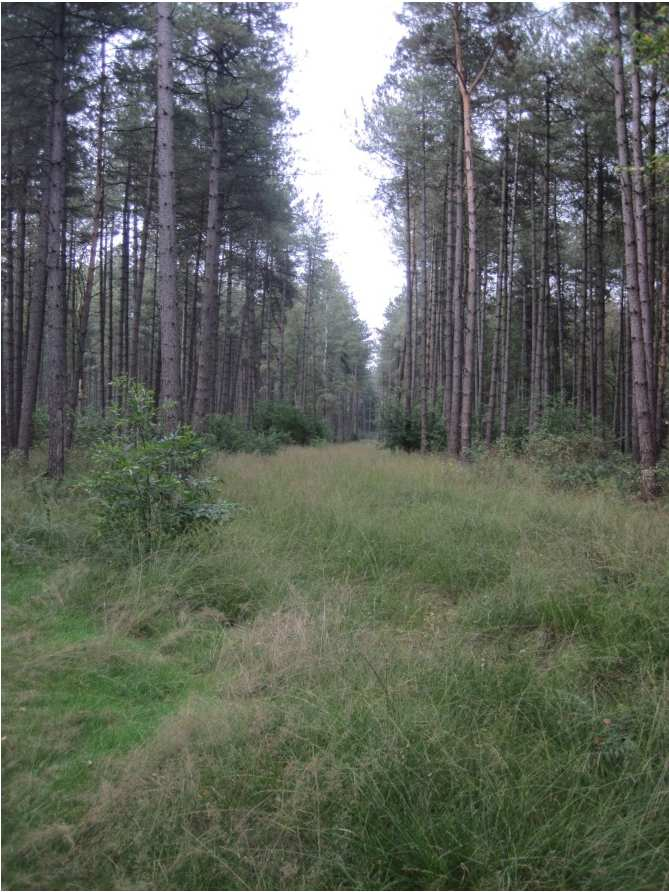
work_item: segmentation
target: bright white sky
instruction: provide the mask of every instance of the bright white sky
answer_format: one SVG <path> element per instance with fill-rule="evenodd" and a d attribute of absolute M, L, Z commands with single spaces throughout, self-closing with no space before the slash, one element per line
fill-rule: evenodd
<path fill-rule="evenodd" d="M 403 30 L 393 15 L 401 10 L 401 0 L 377 0 L 326 2 L 302 0 L 289 8 L 283 15 L 292 30 L 292 53 L 295 65 L 288 83 L 288 100 L 300 113 L 294 124 L 293 147 L 297 156 L 299 191 L 310 201 L 320 194 L 323 204 L 325 229 L 330 233 L 330 253 L 357 302 L 360 314 L 372 329 L 382 326 L 385 306 L 402 290 L 403 270 L 391 249 L 391 237 L 378 206 L 372 198 L 379 177 L 373 175 L 374 160 L 356 148 L 355 129 L 357 123 L 362 124 L 363 101 L 370 103 L 376 86 L 382 81 L 390 65 L 393 52 Z"/>

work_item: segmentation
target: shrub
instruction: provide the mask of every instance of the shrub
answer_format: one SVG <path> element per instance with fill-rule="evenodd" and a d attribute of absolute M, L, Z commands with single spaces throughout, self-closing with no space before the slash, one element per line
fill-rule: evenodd
<path fill-rule="evenodd" d="M 387 401 L 381 408 L 380 430 L 381 440 L 384 446 L 392 450 L 400 449 L 407 452 L 419 451 L 421 443 L 421 424 L 419 408 L 414 407 L 408 417 L 402 407 L 397 401 Z M 447 446 L 447 434 L 441 419 L 436 412 L 432 411 L 428 413 L 428 449 L 433 452 L 444 451 Z"/>
<path fill-rule="evenodd" d="M 92 454 L 94 470 L 82 486 L 97 506 L 99 529 L 105 539 L 112 542 L 132 542 L 142 549 L 154 547 L 161 539 L 178 534 L 197 521 L 218 520 L 228 517 L 233 507 L 229 502 L 212 502 L 211 481 L 195 477 L 208 451 L 204 440 L 186 426 L 172 433 L 165 433 L 160 423 L 151 391 L 141 385 L 126 382 L 125 408 L 115 408 L 115 423 L 112 438 L 98 443 Z"/>
<path fill-rule="evenodd" d="M 48 413 L 46 407 L 42 405 L 37 405 L 34 410 L 32 420 L 32 444 L 36 445 L 47 440 L 48 435 Z"/>
<path fill-rule="evenodd" d="M 214 448 L 231 453 L 257 453 L 263 455 L 270 455 L 276 453 L 280 447 L 289 441 L 285 436 L 275 431 L 264 432 L 253 430 L 248 430 L 240 419 L 229 416 L 218 415 L 210 417 L 208 426 L 207 441 Z"/>
<path fill-rule="evenodd" d="M 74 443 L 78 446 L 91 446 L 109 437 L 113 433 L 116 417 L 114 409 L 106 416 L 94 408 L 87 408 L 78 413 L 75 420 L 74 435 Z"/>
<path fill-rule="evenodd" d="M 574 404 L 561 404 L 557 401 L 550 401 L 546 407 L 536 430 L 528 436 L 525 442 L 525 453 L 529 460 L 540 468 L 549 483 L 561 489 L 569 489 L 598 486 L 603 483 L 610 483 L 623 493 L 632 493 L 638 491 L 639 485 L 638 467 L 631 457 L 620 452 L 603 427 L 589 415 L 579 415 Z"/>
<path fill-rule="evenodd" d="M 325 425 L 321 420 L 307 414 L 287 403 L 266 401 L 257 404 L 253 422 L 254 429 L 259 432 L 267 434 L 273 432 L 284 436 L 289 443 L 300 445 L 310 445 L 317 441 L 328 439 L 328 433 Z"/>
<path fill-rule="evenodd" d="M 537 431 L 544 434 L 558 435 L 578 433 L 586 429 L 592 430 L 592 417 L 583 413 L 579 413 L 574 403 L 563 403 L 557 398 L 551 398 L 545 404 L 538 424 Z"/>
<path fill-rule="evenodd" d="M 405 414 L 403 407 L 398 402 L 390 401 L 383 404 L 381 409 L 380 428 L 381 441 L 385 447 L 393 450 L 400 449 L 407 452 L 420 450 L 420 419 L 415 408 L 409 415 Z"/>
<path fill-rule="evenodd" d="M 163 429 L 162 420 L 156 407 L 155 393 L 150 389 L 138 383 L 131 381 L 127 376 L 120 376 L 112 382 L 113 391 L 118 394 L 118 400 L 109 410 L 109 414 L 116 437 L 127 443 L 131 443 L 136 446 L 159 437 Z"/>

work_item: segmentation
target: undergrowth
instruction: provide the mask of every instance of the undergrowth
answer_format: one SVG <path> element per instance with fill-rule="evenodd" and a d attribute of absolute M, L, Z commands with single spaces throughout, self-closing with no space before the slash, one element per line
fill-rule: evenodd
<path fill-rule="evenodd" d="M 553 399 L 548 401 L 535 429 L 528 432 L 526 411 L 514 413 L 510 419 L 507 434 L 494 441 L 492 451 L 483 441 L 481 432 L 475 420 L 472 444 L 464 456 L 469 461 L 485 460 L 491 451 L 498 458 L 523 459 L 533 466 L 552 490 L 579 490 L 594 489 L 613 490 L 628 496 L 640 495 L 640 464 L 628 453 L 623 453 L 611 430 L 586 412 L 579 412 L 574 404 Z M 380 416 L 380 442 L 391 451 L 418 452 L 421 447 L 421 420 L 419 407 L 414 406 L 408 416 L 398 400 L 391 400 L 382 405 Z M 427 416 L 427 452 L 446 453 L 447 435 L 440 412 L 430 411 Z M 660 454 L 655 471 L 655 479 L 660 491 L 669 490 L 669 453 L 666 449 Z"/>
<path fill-rule="evenodd" d="M 211 459 L 206 471 L 242 509 L 229 525 L 194 528 L 168 546 L 125 564 L 103 558 L 90 535 L 86 504 L 76 480 L 88 470 L 84 455 L 60 488 L 18 464 L 5 478 L 4 853 L 6 888 L 310 889 L 663 888 L 669 882 L 667 766 L 669 527 L 666 501 L 646 506 L 607 490 L 554 492 L 529 463 L 491 454 L 468 466 L 357 445 L 285 450 L 272 457 L 227 454 Z"/>

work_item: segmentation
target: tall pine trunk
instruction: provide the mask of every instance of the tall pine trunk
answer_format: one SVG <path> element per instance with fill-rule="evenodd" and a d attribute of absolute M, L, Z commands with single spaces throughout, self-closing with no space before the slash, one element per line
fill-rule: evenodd
<path fill-rule="evenodd" d="M 637 245 L 633 204 L 632 186 L 630 180 L 627 141 L 627 125 L 625 115 L 625 90 L 619 4 L 610 2 L 607 6 L 610 23 L 613 46 L 613 71 L 614 75 L 616 132 L 621 190 L 625 251 L 626 280 L 629 303 L 631 339 L 634 417 L 637 429 L 641 468 L 641 490 L 644 498 L 652 498 L 656 493 L 656 451 L 655 430 L 653 422 L 654 408 L 650 402 L 650 392 L 647 375 L 647 353 L 645 349 L 641 297 L 638 279 Z"/>
<path fill-rule="evenodd" d="M 181 396 L 176 263 L 176 233 L 174 135 L 173 58 L 173 26 L 172 15 L 175 4 L 160 2 L 156 4 L 157 24 L 157 51 L 158 73 L 157 79 L 158 111 L 157 122 L 159 207 L 158 211 L 159 233 L 159 263 L 158 280 L 160 311 L 160 399 L 166 427 L 171 432 L 177 428 L 181 414 Z"/>
<path fill-rule="evenodd" d="M 74 433 L 75 419 L 82 379 L 82 373 L 87 337 L 89 316 L 93 293 L 96 263 L 98 236 L 102 224 L 104 192 L 103 173 L 104 108 L 105 104 L 105 44 L 103 40 L 102 47 L 102 70 L 98 115 L 96 175 L 96 182 L 92 231 L 86 279 L 82 301 L 80 306 L 76 328 L 71 382 L 68 403 L 68 412 L 66 438 L 66 446 L 71 447 Z"/>
<path fill-rule="evenodd" d="M 406 253 L 406 325 L 405 330 L 406 352 L 404 367 L 404 410 L 407 421 L 411 415 L 413 392 L 414 346 L 413 327 L 414 322 L 413 299 L 413 285 L 411 219 L 411 204 L 409 170 L 408 163 L 405 163 L 404 175 L 405 183 L 405 213 L 406 221 L 405 225 Z"/>
<path fill-rule="evenodd" d="M 192 423 L 195 430 L 202 431 L 206 430 L 208 416 L 213 411 L 214 393 L 214 380 L 218 343 L 219 313 L 219 297 L 218 293 L 221 213 L 220 190 L 222 128 L 223 122 L 220 106 L 213 108 L 209 173 L 207 227 L 205 254 L 204 290 L 202 300 L 198 338 L 198 358 L 197 375 Z"/>
<path fill-rule="evenodd" d="M 484 75 L 495 48 L 483 63 L 476 77 L 469 83 L 466 75 L 461 30 L 461 3 L 453 3 L 453 30 L 455 49 L 455 68 L 462 103 L 464 160 L 467 206 L 467 230 L 468 234 L 466 304 L 464 331 L 464 349 L 462 371 L 462 397 L 460 429 L 459 455 L 464 455 L 471 446 L 472 403 L 474 380 L 474 342 L 476 323 L 477 295 L 477 245 L 476 186 L 474 159 L 472 114 L 472 96 L 478 84 Z"/>
<path fill-rule="evenodd" d="M 488 446 L 492 444 L 493 436 L 499 374 L 499 358 L 503 324 L 504 296 L 506 292 L 507 252 L 507 184 L 508 140 L 507 125 L 503 136 L 503 147 L 502 168 L 500 190 L 501 199 L 500 216 L 500 229 L 497 270 L 495 331 L 491 361 L 489 393 L 484 428 L 485 441 Z"/>
<path fill-rule="evenodd" d="M 129 374 L 132 379 L 139 380 L 140 375 L 139 364 L 139 341 L 146 263 L 148 252 L 148 239 L 153 209 L 153 200 L 157 144 L 157 123 L 154 127 L 153 145 L 146 191 L 145 211 L 140 240 L 139 258 L 133 290 L 132 324 L 129 348 Z"/>
<path fill-rule="evenodd" d="M 453 341 L 451 371 L 451 384 L 450 413 L 448 431 L 448 454 L 456 458 L 460 452 L 460 436 L 462 389 L 463 341 L 463 296 L 462 292 L 463 272 L 463 255 L 464 237 L 462 162 L 463 130 L 459 126 L 454 178 L 455 184 L 455 219 L 454 270 L 451 303 L 453 326 Z"/>
<path fill-rule="evenodd" d="M 52 49 L 53 67 L 53 90 L 51 98 L 51 115 L 52 123 L 49 153 L 49 192 L 46 271 L 46 342 L 48 377 L 47 398 L 49 425 L 48 448 L 48 476 L 60 480 L 64 474 L 65 429 L 66 353 L 65 325 L 66 321 L 63 257 L 62 251 L 65 208 L 65 148 L 66 144 L 65 77 L 65 36 L 66 4 L 61 3 L 56 6 Z"/>

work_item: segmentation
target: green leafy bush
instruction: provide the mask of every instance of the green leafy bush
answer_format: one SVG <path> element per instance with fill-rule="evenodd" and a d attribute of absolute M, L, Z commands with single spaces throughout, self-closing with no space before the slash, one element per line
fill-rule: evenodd
<path fill-rule="evenodd" d="M 91 446 L 109 437 L 113 432 L 117 418 L 114 409 L 105 417 L 101 412 L 92 408 L 87 408 L 77 414 L 74 429 L 74 443 L 78 446 Z"/>
<path fill-rule="evenodd" d="M 268 434 L 272 432 L 284 436 L 287 442 L 298 445 L 309 445 L 319 441 L 328 440 L 328 432 L 325 425 L 321 420 L 304 413 L 295 407 L 287 403 L 266 401 L 258 403 L 255 412 L 253 422 L 254 429 L 258 432 Z"/>
<path fill-rule="evenodd" d="M 37 405 L 34 410 L 32 420 L 32 440 L 33 446 L 45 441 L 48 436 L 48 413 L 46 407 L 42 405 Z"/>
<path fill-rule="evenodd" d="M 385 448 L 393 450 L 400 449 L 407 452 L 420 451 L 421 441 L 421 429 L 420 410 L 415 406 L 407 417 L 402 406 L 397 401 L 388 401 L 381 407 L 380 430 L 381 440 Z M 447 446 L 447 434 L 442 421 L 438 414 L 433 411 L 428 413 L 428 449 L 433 452 L 444 451 Z"/>
<path fill-rule="evenodd" d="M 257 453 L 263 455 L 270 455 L 276 453 L 281 446 L 286 444 L 288 440 L 286 436 L 276 431 L 266 431 L 248 430 L 240 419 L 229 416 L 217 415 L 210 417 L 208 426 L 207 441 L 213 448 L 232 453 Z"/>
<path fill-rule="evenodd" d="M 100 533 L 105 541 L 132 543 L 143 549 L 155 546 L 160 540 L 180 533 L 196 522 L 221 520 L 229 516 L 234 506 L 229 502 L 213 502 L 211 481 L 195 477 L 208 452 L 205 441 L 188 427 L 182 427 L 172 433 L 166 433 L 162 428 L 151 391 L 141 385 L 126 382 L 125 406 L 114 409 L 115 422 L 112 436 L 95 447 L 92 456 L 94 471 L 82 485 L 96 506 Z"/>
<path fill-rule="evenodd" d="M 639 488 L 639 469 L 631 456 L 621 453 L 616 446 L 610 433 L 588 414 L 579 414 L 574 404 L 561 404 L 556 400 L 548 403 L 536 430 L 526 438 L 524 446 L 525 456 L 534 464 L 538 466 L 549 483 L 559 489 L 593 488 L 605 483 L 613 486 L 623 494 L 636 493 Z"/>
<path fill-rule="evenodd" d="M 113 391 L 118 395 L 117 400 L 109 409 L 109 414 L 116 437 L 128 443 L 138 445 L 159 437 L 163 429 L 162 420 L 156 406 L 155 394 L 151 389 L 132 381 L 127 376 L 120 376 L 112 382 Z"/>

